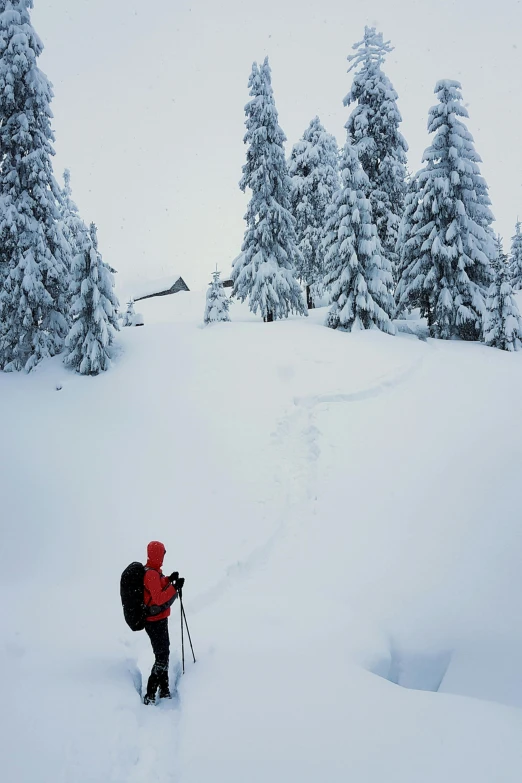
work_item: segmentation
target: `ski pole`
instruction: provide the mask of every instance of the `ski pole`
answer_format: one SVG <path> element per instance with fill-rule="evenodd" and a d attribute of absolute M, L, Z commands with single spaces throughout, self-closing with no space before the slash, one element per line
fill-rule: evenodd
<path fill-rule="evenodd" d="M 184 675 L 185 670 L 184 659 L 184 632 L 183 625 L 184 615 L 181 595 L 181 591 L 179 591 L 180 609 L 181 634 L 182 659 L 182 671 Z"/>
<path fill-rule="evenodd" d="M 188 636 L 191 649 L 193 657 L 193 662 L 196 663 L 196 659 L 193 646 L 192 644 L 191 637 L 188 625 L 184 608 L 181 596 L 180 597 L 180 602 L 183 619 L 184 619 Z"/>

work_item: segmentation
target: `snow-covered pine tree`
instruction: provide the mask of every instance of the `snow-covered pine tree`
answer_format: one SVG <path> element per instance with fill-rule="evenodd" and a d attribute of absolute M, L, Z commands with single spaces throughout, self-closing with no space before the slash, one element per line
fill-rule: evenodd
<path fill-rule="evenodd" d="M 522 290 L 522 241 L 521 224 L 519 220 L 517 220 L 514 236 L 512 238 L 510 261 L 510 267 L 511 283 L 514 291 Z"/>
<path fill-rule="evenodd" d="M 117 314 L 118 303 L 114 290 L 113 276 L 108 265 L 104 263 L 98 249 L 96 226 L 91 224 L 89 231 L 84 233 L 80 252 L 73 261 L 72 276 L 72 292 L 74 296 L 72 307 L 74 322 L 66 340 L 64 363 L 84 375 L 96 375 L 110 367 L 109 348 L 113 340 L 115 330 L 119 329 Z"/>
<path fill-rule="evenodd" d="M 136 314 L 134 307 L 134 300 L 131 298 L 128 302 L 126 311 L 123 316 L 122 326 L 127 327 L 134 325 L 134 318 Z"/>
<path fill-rule="evenodd" d="M 382 69 L 386 55 L 394 50 L 389 41 L 384 43 L 382 33 L 377 33 L 375 27 L 365 27 L 364 39 L 353 45 L 355 52 L 346 59 L 351 63 L 348 72 L 355 71 L 351 90 L 344 99 L 345 106 L 357 103 L 345 126 L 358 154 L 362 167 L 369 179 L 369 196 L 383 251 L 392 264 L 394 273 L 397 265 L 396 247 L 398 228 L 402 216 L 406 189 L 406 154 L 408 146 L 399 129 L 402 118 L 397 105 L 398 96 L 391 82 Z"/>
<path fill-rule="evenodd" d="M 495 241 L 496 253 L 495 258 L 491 261 L 492 269 L 496 272 L 500 266 L 509 266 L 508 259 L 508 255 L 504 251 L 503 246 L 503 242 L 502 238 L 499 234 L 495 236 Z"/>
<path fill-rule="evenodd" d="M 421 316 L 429 319 L 430 313 L 428 293 L 424 289 L 424 282 L 430 268 L 429 256 L 421 251 L 423 241 L 418 230 L 424 219 L 419 181 L 417 176 L 413 176 L 410 180 L 405 199 L 403 216 L 399 227 L 397 243 L 398 269 L 398 282 L 395 292 L 396 311 L 394 315 L 398 316 L 414 307 L 419 307 L 421 311 Z"/>
<path fill-rule="evenodd" d="M 421 307 L 426 314 L 432 336 L 447 339 L 454 337 L 470 340 L 480 339 L 486 294 L 492 278 L 490 265 L 497 255 L 491 225 L 493 220 L 486 181 L 481 177 L 479 166 L 480 158 L 474 149 L 473 138 L 460 118 L 469 116 L 463 104 L 459 82 L 444 80 L 437 83 L 435 91 L 440 102 L 429 111 L 428 131 L 435 134 L 432 145 L 426 149 L 423 159 L 427 165 L 416 175 L 419 185 L 418 206 L 412 218 L 415 225 L 408 230 L 410 238 L 401 250 L 403 264 L 399 306 Z"/>
<path fill-rule="evenodd" d="M 333 194 L 339 187 L 338 158 L 337 142 L 333 136 L 325 131 L 318 117 L 314 117 L 305 131 L 301 140 L 293 146 L 288 166 L 288 171 L 292 181 L 291 192 L 291 210 L 296 222 L 297 245 L 302 257 L 297 260 L 296 270 L 298 278 L 306 285 L 306 296 L 308 308 L 314 307 L 314 295 L 320 295 L 324 277 L 324 255 L 323 242 L 326 210 L 332 200 Z"/>
<path fill-rule="evenodd" d="M 392 284 L 391 264 L 382 252 L 377 230 L 372 218 L 371 204 L 367 196 L 369 185 L 368 178 L 361 166 L 355 149 L 347 139 L 341 158 L 341 176 L 342 188 L 334 194 L 332 203 L 328 209 L 325 239 L 326 261 L 326 273 L 325 282 L 330 291 L 332 305 L 327 317 L 326 325 L 332 328 L 341 328 L 347 330 L 377 328 L 390 334 L 396 333 L 391 318 L 394 306 L 390 291 Z"/>
<path fill-rule="evenodd" d="M 487 345 L 508 351 L 520 350 L 522 346 L 522 319 L 513 294 L 507 257 L 503 252 L 501 238 L 497 238 L 497 257 L 492 264 L 494 277 L 489 289 L 486 302 L 486 312 L 484 320 L 484 340 Z"/>
<path fill-rule="evenodd" d="M 63 175 L 64 183 L 64 187 L 61 192 L 61 196 L 60 210 L 63 227 L 63 233 L 71 249 L 71 262 L 80 251 L 80 250 L 87 227 L 80 216 L 78 208 L 72 197 L 72 191 L 70 181 L 70 171 L 65 169 Z"/>
<path fill-rule="evenodd" d="M 71 252 L 62 232 L 59 209 L 60 191 L 52 173 L 53 135 L 50 124 L 52 92 L 51 84 L 36 65 L 43 46 L 31 24 L 30 12 L 34 0 L 0 0 L 0 265 L 3 269 L 0 296 L 0 368 L 6 371 L 32 369 L 42 358 L 54 355 L 61 350 L 69 327 L 69 285 L 68 264 Z"/>
<path fill-rule="evenodd" d="M 216 269 L 212 274 L 212 280 L 207 291 L 206 298 L 206 304 L 204 316 L 204 323 L 208 324 L 216 322 L 230 321 L 229 310 L 229 301 L 226 295 L 220 276 L 220 272 Z"/>
<path fill-rule="evenodd" d="M 252 194 L 245 217 L 247 226 L 241 253 L 232 270 L 233 288 L 232 295 L 243 301 L 248 297 L 251 311 L 260 312 L 265 321 L 287 317 L 291 311 L 306 315 L 307 311 L 300 286 L 295 275 L 295 265 L 299 257 L 293 218 L 289 210 L 291 181 L 288 174 L 283 145 L 286 138 L 279 124 L 271 83 L 271 72 L 267 57 L 261 67 L 254 63 L 249 81 L 251 99 L 245 108 L 247 131 L 243 142 L 249 145 L 240 186 L 243 191 L 250 187 Z"/>

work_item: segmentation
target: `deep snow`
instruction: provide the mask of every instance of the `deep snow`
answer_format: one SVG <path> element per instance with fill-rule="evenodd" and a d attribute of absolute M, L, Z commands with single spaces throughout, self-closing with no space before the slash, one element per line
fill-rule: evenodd
<path fill-rule="evenodd" d="M 118 339 L 119 353 L 111 371 L 95 379 L 74 376 L 55 358 L 28 375 L 0 375 L 3 416 L 1 457 L 2 635 L 0 655 L 5 684 L 1 707 L 0 770 L 8 783 L 228 783 L 344 781 L 402 783 L 520 782 L 522 774 L 522 584 L 519 494 L 522 453 L 522 358 L 476 344 L 422 342 L 411 335 L 343 334 L 322 327 L 325 310 L 265 326 L 238 304 L 231 305 L 232 323 L 201 327 L 205 293 L 182 293 L 140 302 L 146 327 L 124 329 Z M 119 606 L 118 579 L 127 562 L 143 558 L 147 541 L 160 537 L 167 546 L 166 570 L 178 569 L 186 576 L 185 605 L 198 660 L 180 681 L 179 700 L 149 709 L 141 704 L 133 682 L 153 663 L 146 636 L 127 630 Z M 179 661 L 179 610 L 175 604 L 171 624 L 173 672 Z"/>

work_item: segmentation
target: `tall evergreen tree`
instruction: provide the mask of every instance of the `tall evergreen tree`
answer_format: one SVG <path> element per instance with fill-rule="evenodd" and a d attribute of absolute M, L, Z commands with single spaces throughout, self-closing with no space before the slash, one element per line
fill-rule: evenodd
<path fill-rule="evenodd" d="M 327 212 L 327 220 L 325 241 L 326 257 L 326 283 L 329 287 L 332 303 L 326 322 L 328 327 L 348 330 L 377 328 L 391 334 L 395 332 L 391 317 L 394 305 L 390 290 L 392 283 L 391 265 L 383 253 L 375 224 L 372 218 L 371 204 L 367 196 L 369 185 L 368 178 L 361 166 L 355 148 L 347 141 L 341 158 L 341 174 L 342 188 L 334 194 L 333 201 Z"/>
<path fill-rule="evenodd" d="M 428 131 L 435 134 L 432 145 L 426 149 L 423 158 L 426 165 L 417 175 L 418 188 L 416 209 L 406 217 L 407 224 L 401 228 L 402 277 L 398 290 L 400 295 L 399 306 L 421 307 L 427 316 L 432 336 L 447 339 L 455 336 L 465 339 L 479 339 L 481 335 L 486 293 L 491 281 L 491 263 L 497 255 L 491 227 L 492 217 L 486 181 L 481 177 L 479 166 L 480 158 L 474 149 L 473 138 L 460 118 L 469 116 L 463 104 L 459 82 L 444 80 L 437 83 L 435 91 L 440 102 L 429 111 Z"/>
<path fill-rule="evenodd" d="M 512 238 L 510 261 L 510 267 L 511 283 L 514 291 L 522 290 L 522 241 L 521 224 L 519 220 L 517 220 L 514 236 Z"/>
<path fill-rule="evenodd" d="M 247 132 L 243 141 L 249 145 L 240 186 L 243 191 L 250 187 L 252 195 L 245 218 L 247 226 L 242 247 L 243 252 L 235 262 L 232 272 L 234 285 L 232 295 L 243 301 L 248 297 L 251 311 L 255 313 L 259 311 L 265 321 L 286 317 L 291 311 L 306 315 L 307 311 L 300 287 L 295 275 L 295 265 L 299 255 L 296 243 L 294 220 L 290 212 L 290 185 L 283 145 L 287 139 L 279 125 L 271 83 L 271 73 L 267 57 L 261 67 L 254 63 L 249 81 L 251 99 L 245 108 Z"/>
<path fill-rule="evenodd" d="M 0 0 L 0 265 L 2 269 L 0 299 L 0 368 L 8 371 L 24 369 L 31 370 L 42 358 L 54 355 L 61 350 L 69 326 L 68 307 L 68 264 L 70 249 L 62 234 L 59 208 L 60 190 L 53 176 L 51 159 L 54 154 L 50 104 L 53 96 L 51 85 L 36 63 L 43 47 L 31 24 L 29 9 L 33 7 L 33 0 Z"/>
<path fill-rule="evenodd" d="M 503 246 L 503 242 L 502 238 L 499 234 L 495 236 L 495 243 L 496 253 L 494 258 L 491 263 L 492 269 L 495 273 L 499 267 L 509 267 L 509 263 L 508 256 L 504 251 Z"/>
<path fill-rule="evenodd" d="M 508 351 L 520 350 L 522 346 L 522 321 L 517 304 L 514 297 L 510 277 L 507 255 L 504 254 L 500 237 L 497 238 L 497 258 L 493 261 L 492 266 L 494 277 L 489 289 L 486 302 L 486 312 L 484 322 L 484 340 L 487 345 Z"/>
<path fill-rule="evenodd" d="M 410 180 L 405 199 L 403 216 L 399 227 L 397 243 L 398 265 L 398 282 L 395 293 L 396 309 L 396 317 L 412 308 L 419 307 L 421 311 L 421 316 L 429 318 L 430 312 L 428 292 L 424 288 L 424 282 L 429 269 L 426 255 L 421 252 L 423 241 L 421 235 L 417 230 L 418 226 L 422 222 L 423 206 L 418 176 L 414 175 Z"/>
<path fill-rule="evenodd" d="M 289 174 L 292 179 L 291 198 L 291 210 L 296 222 L 297 243 L 301 256 L 297 262 L 296 270 L 299 278 L 306 286 L 306 295 L 308 307 L 313 307 L 314 294 L 320 294 L 325 272 L 323 242 L 326 210 L 332 200 L 333 194 L 339 187 L 338 158 L 337 142 L 333 136 L 325 131 L 318 117 L 314 117 L 305 131 L 301 140 L 293 147 L 289 162 Z"/>
<path fill-rule="evenodd" d="M 216 322 L 230 321 L 229 310 L 229 301 L 226 295 L 220 276 L 220 272 L 217 269 L 212 275 L 212 280 L 207 291 L 206 298 L 206 304 L 204 318 L 204 323 L 208 324 Z"/>
<path fill-rule="evenodd" d="M 83 234 L 80 253 L 74 258 L 72 272 L 72 291 L 74 298 L 72 309 L 74 321 L 66 340 L 64 363 L 84 375 L 96 375 L 110 367 L 110 358 L 109 349 L 119 325 L 117 315 L 118 301 L 115 294 L 113 276 L 108 265 L 104 263 L 98 249 L 96 226 L 91 224 L 89 231 Z"/>
<path fill-rule="evenodd" d="M 70 171 L 66 168 L 63 175 L 64 185 L 61 194 L 60 212 L 63 226 L 63 233 L 71 249 L 71 261 L 80 251 L 83 241 L 84 234 L 87 230 L 85 223 L 80 216 L 78 208 L 72 197 L 72 190 L 70 182 Z"/>
<path fill-rule="evenodd" d="M 351 90 L 344 99 L 345 106 L 356 104 L 345 126 L 358 154 L 363 168 L 369 179 L 369 196 L 382 247 L 386 257 L 392 262 L 394 273 L 398 260 L 396 254 L 397 234 L 403 211 L 406 188 L 406 154 L 408 146 L 399 129 L 402 118 L 397 105 L 398 96 L 391 82 L 382 69 L 386 55 L 394 50 L 389 41 L 384 43 L 382 33 L 377 33 L 375 27 L 366 27 L 363 40 L 353 45 L 355 53 L 347 57 L 351 64 L 348 72 L 355 71 Z"/>

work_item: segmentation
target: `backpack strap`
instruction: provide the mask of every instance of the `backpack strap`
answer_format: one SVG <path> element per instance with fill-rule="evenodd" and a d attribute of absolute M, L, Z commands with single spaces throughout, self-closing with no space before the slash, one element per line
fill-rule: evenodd
<path fill-rule="evenodd" d="M 173 597 L 163 604 L 158 606 L 159 605 L 146 606 L 147 612 L 147 616 L 155 616 L 162 613 L 162 612 L 171 607 L 177 596 L 177 592 Z"/>

